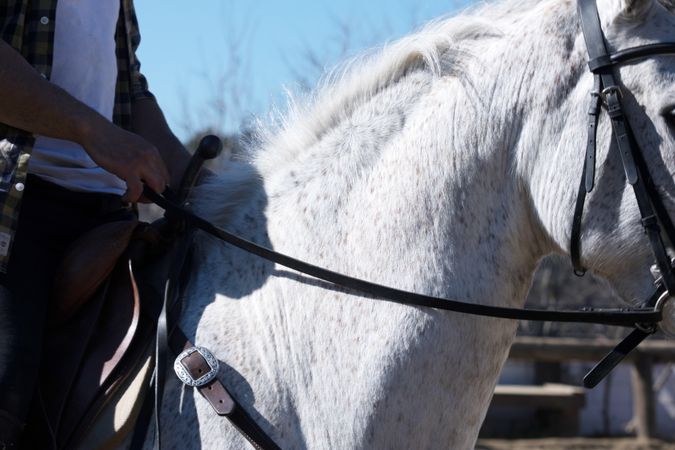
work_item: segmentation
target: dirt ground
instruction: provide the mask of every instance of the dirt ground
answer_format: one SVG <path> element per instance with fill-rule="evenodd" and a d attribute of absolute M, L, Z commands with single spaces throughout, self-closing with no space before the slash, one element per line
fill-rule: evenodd
<path fill-rule="evenodd" d="M 549 438 L 547 439 L 515 440 L 485 439 L 479 441 L 476 448 L 478 450 L 675 450 L 675 443 L 671 443 L 657 440 L 645 441 L 639 441 L 633 438 Z"/>

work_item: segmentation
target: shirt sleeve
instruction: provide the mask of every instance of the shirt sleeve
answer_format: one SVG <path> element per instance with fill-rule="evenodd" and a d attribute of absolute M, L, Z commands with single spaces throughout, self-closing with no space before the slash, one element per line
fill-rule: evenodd
<path fill-rule="evenodd" d="M 129 0 L 128 18 L 127 31 L 128 29 L 129 55 L 129 65 L 131 86 L 130 87 L 130 93 L 132 102 L 144 98 L 155 98 L 149 89 L 147 80 L 140 70 L 141 64 L 136 55 L 137 50 L 140 44 L 141 38 L 138 22 L 133 3 L 133 1 Z"/>

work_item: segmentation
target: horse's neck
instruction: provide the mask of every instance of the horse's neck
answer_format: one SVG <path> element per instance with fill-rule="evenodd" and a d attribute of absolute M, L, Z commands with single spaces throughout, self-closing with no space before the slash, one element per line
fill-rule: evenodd
<path fill-rule="evenodd" d="M 532 151 L 522 140 L 523 110 L 507 111 L 511 105 L 477 99 L 480 81 L 439 78 L 418 70 L 359 104 L 300 154 L 289 149 L 273 171 L 266 167 L 263 186 L 232 228 L 250 238 L 297 257 L 338 271 L 404 289 L 479 303 L 522 306 L 534 267 L 547 242 L 531 209 L 527 181 L 522 177 L 519 151 Z M 203 251 L 203 267 L 182 323 L 188 329 L 197 329 L 197 342 L 209 347 L 239 374 L 225 374 L 236 396 L 256 399 L 255 405 L 285 447 L 336 448 L 420 448 L 447 445 L 452 449 L 472 446 L 516 327 L 516 323 L 406 307 L 344 293 L 220 246 Z M 495 86 L 493 96 L 507 95 L 508 85 Z"/>
<path fill-rule="evenodd" d="M 422 74 L 410 76 L 362 107 L 303 156 L 268 179 L 255 204 L 236 227 L 248 237 L 305 260 L 360 277 L 404 289 L 479 303 L 510 305 L 522 303 L 536 259 L 537 248 L 526 204 L 510 171 L 508 149 L 502 152 L 466 143 L 489 141 L 478 126 L 467 128 L 448 111 L 465 111 L 460 85 Z M 256 395 L 256 405 L 276 428 L 285 430 L 289 446 L 321 447 L 329 439 L 333 448 L 433 446 L 434 442 L 447 442 L 453 449 L 471 446 L 515 329 L 516 324 L 411 308 L 345 295 L 284 271 L 273 272 L 270 266 L 238 252 L 226 252 L 217 256 L 208 270 L 222 270 L 219 284 L 201 290 L 226 295 L 207 307 L 203 317 L 184 315 L 188 330 L 201 320 L 198 342 L 216 348 L 217 355 L 242 374 Z M 381 105 L 406 98 L 416 104 L 395 113 Z M 221 338 L 213 330 L 227 330 L 228 341 L 217 348 Z M 461 431 L 446 425 L 454 423 L 466 427 Z"/>
<path fill-rule="evenodd" d="M 578 108 L 577 96 L 587 99 L 590 86 L 580 85 L 586 52 L 572 3 L 539 5 L 542 23 L 532 24 L 532 14 L 514 17 L 504 36 L 479 40 L 469 46 L 470 55 L 457 76 L 434 77 L 425 69 L 408 75 L 365 100 L 359 99 L 307 148 L 298 149 L 287 136 L 283 143 L 287 148 L 268 150 L 287 159 L 271 158 L 275 165 L 262 170 L 269 204 L 267 208 L 268 230 L 274 244 L 316 262 L 325 262 L 340 270 L 367 272 L 401 282 L 397 267 L 407 274 L 412 269 L 405 258 L 415 255 L 422 266 L 431 264 L 435 269 L 413 274 L 407 282 L 428 283 L 427 289 L 439 289 L 447 296 L 472 297 L 472 273 L 481 272 L 484 285 L 500 286 L 507 298 L 519 293 L 532 268 L 532 262 L 553 249 L 568 235 L 569 209 L 575 195 L 584 155 L 562 152 L 561 138 L 586 140 L 586 110 Z M 553 211 L 539 210 L 543 201 Z M 557 181 L 573 172 L 574 179 Z M 434 273 L 432 283 L 423 273 Z M 359 252 L 365 258 L 354 257 L 352 252 Z M 498 267 L 493 273 L 483 267 Z"/>
<path fill-rule="evenodd" d="M 461 83 L 453 79 L 436 79 L 426 72 L 412 75 L 367 101 L 304 154 L 266 178 L 267 212 L 267 230 L 272 244 L 281 250 L 329 267 L 405 288 L 481 302 L 498 302 L 502 300 L 484 294 L 499 289 L 510 303 L 515 295 L 520 301 L 523 287 L 541 248 L 537 228 L 532 226 L 528 203 L 513 172 L 515 140 L 508 142 L 516 117 L 507 121 L 465 121 L 463 115 L 475 106 Z"/>
<path fill-rule="evenodd" d="M 542 241 L 544 253 L 569 251 L 572 217 L 583 167 L 585 146 L 588 135 L 588 108 L 593 81 L 586 64 L 587 52 L 583 37 L 578 30 L 579 22 L 573 2 L 562 2 L 553 8 L 551 3 L 541 2 L 534 13 L 525 17 L 540 17 L 542 21 L 536 26 L 514 23 L 522 34 L 521 40 L 484 52 L 482 62 L 487 64 L 496 58 L 502 62 L 492 67 L 493 73 L 486 78 L 496 91 L 507 94 L 495 101 L 503 105 L 498 110 L 503 114 L 512 114 L 519 118 L 513 133 L 509 134 L 514 156 L 514 172 L 522 181 L 524 190 L 530 198 L 532 210 L 546 236 Z M 607 126 L 600 129 L 599 136 L 611 128 Z M 604 149 L 599 147 L 598 162 L 603 155 Z"/>

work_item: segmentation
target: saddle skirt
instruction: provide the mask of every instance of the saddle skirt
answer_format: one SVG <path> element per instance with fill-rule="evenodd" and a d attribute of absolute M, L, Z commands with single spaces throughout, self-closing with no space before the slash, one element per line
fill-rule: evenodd
<path fill-rule="evenodd" d="M 51 312 L 41 364 L 39 405 L 34 409 L 41 411 L 34 438 L 39 448 L 118 448 L 126 433 L 132 430 L 151 374 L 154 333 L 157 319 L 162 307 L 164 288 L 175 243 L 175 232 L 163 221 L 149 226 L 134 219 L 104 225 L 89 232 L 71 246 L 55 279 L 54 306 Z"/>

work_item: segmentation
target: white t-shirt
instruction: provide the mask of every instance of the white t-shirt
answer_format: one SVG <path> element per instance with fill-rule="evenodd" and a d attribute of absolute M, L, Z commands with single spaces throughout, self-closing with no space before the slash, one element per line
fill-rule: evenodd
<path fill-rule="evenodd" d="M 92 108 L 108 119 L 112 121 L 117 75 L 117 67 L 115 34 L 120 8 L 120 0 L 58 0 L 57 4 L 51 82 L 61 87 L 74 97 Z M 75 191 L 112 193 L 121 195 L 127 190 L 122 180 L 101 168 L 89 157 L 81 146 L 72 142 L 38 136 L 29 163 L 29 172 L 54 183 Z"/>

